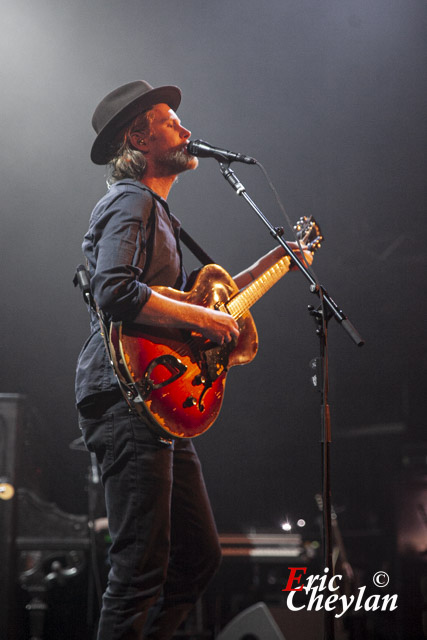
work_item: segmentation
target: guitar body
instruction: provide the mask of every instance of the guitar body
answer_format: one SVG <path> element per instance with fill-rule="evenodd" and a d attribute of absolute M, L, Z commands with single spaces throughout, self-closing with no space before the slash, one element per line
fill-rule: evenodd
<path fill-rule="evenodd" d="M 156 326 L 111 324 L 108 341 L 104 324 L 101 319 L 107 350 L 122 390 L 130 405 L 164 438 L 193 438 L 207 431 L 217 417 L 221 408 L 228 370 L 233 366 L 249 363 L 255 357 L 258 347 L 258 338 L 255 324 L 249 310 L 256 301 L 290 270 L 291 261 L 290 256 L 284 256 L 240 292 L 231 277 L 220 265 L 210 264 L 201 269 L 189 291 L 183 292 L 167 287 L 152 287 L 158 293 L 175 300 L 227 312 L 238 322 L 240 333 L 238 340 L 224 345 L 218 345 L 193 332 Z M 302 217 L 294 228 L 297 238 L 305 244 L 308 250 L 313 251 L 320 247 L 322 236 L 317 223 L 311 218 Z"/>
<path fill-rule="evenodd" d="M 248 363 L 255 357 L 258 346 L 257 331 L 251 314 L 247 311 L 237 319 L 240 330 L 239 340 L 223 345 L 218 345 L 197 334 L 184 330 L 165 328 L 157 326 L 112 324 L 110 331 L 110 352 L 115 370 L 130 402 L 140 414 L 147 418 L 158 433 L 166 438 L 193 438 L 207 431 L 218 416 L 222 404 L 227 373 L 230 367 Z M 169 298 L 206 307 L 225 310 L 224 305 L 239 292 L 230 275 L 220 266 L 212 264 L 201 268 L 190 291 L 182 292 L 166 287 L 153 287 L 154 290 Z"/>

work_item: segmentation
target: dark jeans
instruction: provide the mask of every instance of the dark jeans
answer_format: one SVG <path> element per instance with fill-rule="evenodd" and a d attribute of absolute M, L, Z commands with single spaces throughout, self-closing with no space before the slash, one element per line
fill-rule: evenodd
<path fill-rule="evenodd" d="M 221 554 L 217 533 L 198 458 L 191 440 L 175 440 L 171 444 L 163 443 L 137 416 L 130 412 L 125 401 L 109 396 L 109 400 L 81 409 L 79 421 L 87 447 L 96 454 L 100 466 L 105 490 L 107 513 L 112 543 L 110 550 L 111 567 L 101 613 L 98 635 L 98 640 L 165 640 L 170 638 L 193 606 L 218 567 Z"/>

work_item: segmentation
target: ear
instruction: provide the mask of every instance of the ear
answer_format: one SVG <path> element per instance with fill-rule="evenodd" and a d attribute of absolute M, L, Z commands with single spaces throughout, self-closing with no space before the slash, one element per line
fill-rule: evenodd
<path fill-rule="evenodd" d="M 133 147 L 138 150 L 144 153 L 147 151 L 147 144 L 145 138 L 145 136 L 140 132 L 135 132 L 130 135 L 130 139 Z"/>

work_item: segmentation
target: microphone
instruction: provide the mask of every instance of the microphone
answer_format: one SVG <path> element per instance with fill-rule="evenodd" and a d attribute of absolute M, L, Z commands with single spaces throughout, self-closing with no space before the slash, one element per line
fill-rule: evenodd
<path fill-rule="evenodd" d="M 221 162 L 240 162 L 250 164 L 255 164 L 257 163 L 256 159 L 246 155 L 212 146 L 208 143 L 201 140 L 188 141 L 187 150 L 189 154 L 198 157 L 212 157 Z"/>

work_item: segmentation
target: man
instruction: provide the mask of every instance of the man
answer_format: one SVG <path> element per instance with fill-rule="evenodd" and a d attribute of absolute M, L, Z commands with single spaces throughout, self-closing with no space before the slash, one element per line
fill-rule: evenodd
<path fill-rule="evenodd" d="M 102 474 L 111 539 L 110 557 L 111 567 L 100 618 L 98 640 L 168 639 L 185 618 L 217 569 L 221 554 L 218 538 L 198 459 L 191 440 L 179 439 L 171 442 L 160 438 L 129 408 L 120 391 L 105 350 L 96 315 L 92 312 L 91 323 L 92 332 L 79 357 L 76 380 L 76 395 L 80 424 L 87 447 L 96 453 Z M 154 88 L 144 81 L 137 81 L 120 87 L 105 97 L 97 107 L 92 122 L 97 135 L 90 154 L 94 163 L 110 165 L 109 191 L 94 208 L 83 246 L 91 278 L 91 288 L 94 299 L 107 318 L 112 320 L 193 330 L 220 345 L 239 336 L 239 325 L 228 313 L 167 298 L 150 288 L 156 284 L 182 289 L 186 280 L 179 243 L 180 223 L 169 211 L 166 198 L 178 174 L 197 167 L 198 160 L 187 152 L 190 131 L 183 127 L 176 113 L 181 99 L 181 90 L 173 86 Z M 234 279 L 241 289 L 280 258 L 284 251 L 278 247 Z"/>

